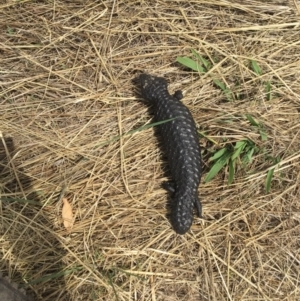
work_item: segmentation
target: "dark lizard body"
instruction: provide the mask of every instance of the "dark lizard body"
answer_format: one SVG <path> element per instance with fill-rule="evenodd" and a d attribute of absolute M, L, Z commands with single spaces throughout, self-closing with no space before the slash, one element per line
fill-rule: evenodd
<path fill-rule="evenodd" d="M 137 79 L 141 85 L 141 91 L 142 97 L 149 101 L 153 105 L 155 121 L 161 121 L 174 118 L 174 120 L 162 124 L 158 126 L 159 133 L 161 137 L 163 149 L 167 157 L 172 180 L 172 184 L 165 185 L 168 190 L 173 193 L 173 200 L 171 212 L 171 222 L 174 229 L 178 234 L 184 234 L 190 229 L 193 219 L 193 209 L 196 205 L 198 216 L 201 217 L 201 204 L 198 197 L 198 188 L 201 176 L 201 158 L 199 142 L 196 126 L 191 114 L 184 104 L 181 103 L 182 95 L 181 91 L 177 91 L 173 96 L 169 94 L 167 87 L 167 83 L 164 78 L 141 74 Z"/>

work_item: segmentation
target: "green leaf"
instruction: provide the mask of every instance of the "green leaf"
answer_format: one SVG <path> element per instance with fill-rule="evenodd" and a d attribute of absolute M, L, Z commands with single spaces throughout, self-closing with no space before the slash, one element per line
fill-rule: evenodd
<path fill-rule="evenodd" d="M 203 132 L 198 131 L 198 134 L 205 138 L 209 141 L 216 145 L 219 143 L 208 136 Z"/>
<path fill-rule="evenodd" d="M 228 101 L 232 101 L 233 100 L 233 96 L 231 95 L 233 95 L 231 91 L 231 89 L 230 91 L 227 87 L 226 90 L 224 92 L 226 96 Z"/>
<path fill-rule="evenodd" d="M 266 132 L 262 129 L 258 132 L 260 132 L 260 134 L 262 141 L 266 141 L 267 140 L 267 136 Z"/>
<path fill-rule="evenodd" d="M 193 49 L 191 49 L 192 54 L 203 64 L 206 70 L 206 71 L 210 69 L 211 67 L 211 63 L 207 60 L 204 58 L 198 53 Z"/>
<path fill-rule="evenodd" d="M 237 141 L 234 147 L 234 149 L 237 149 L 248 144 L 248 141 L 244 140 L 240 140 L 242 141 Z"/>
<path fill-rule="evenodd" d="M 215 84 L 216 85 L 222 90 L 225 91 L 227 89 L 226 85 L 222 82 L 216 79 L 213 80 L 213 81 Z"/>
<path fill-rule="evenodd" d="M 177 62 L 178 62 L 186 67 L 187 67 L 195 71 L 203 73 L 205 72 L 204 68 L 197 62 L 191 59 L 192 58 L 184 57 L 177 57 Z"/>
<path fill-rule="evenodd" d="M 229 174 L 228 181 L 228 185 L 231 185 L 233 181 L 234 177 L 235 167 L 235 162 L 232 160 L 230 160 L 229 163 Z"/>
<path fill-rule="evenodd" d="M 231 153 L 229 150 L 228 152 L 224 154 L 221 158 L 220 157 L 212 167 L 205 178 L 205 180 L 203 180 L 207 183 L 208 182 L 215 177 L 222 168 L 227 164 L 229 159 L 230 159 Z"/>
<path fill-rule="evenodd" d="M 253 148 L 249 148 L 249 149 L 246 153 L 243 159 L 244 163 L 251 163 L 252 161 L 252 157 L 254 153 L 255 149 L 256 148 L 251 147 Z"/>
<path fill-rule="evenodd" d="M 257 63 L 256 61 L 252 60 L 251 61 L 251 65 L 253 70 L 257 75 L 261 75 L 262 73 L 261 69 Z"/>
<path fill-rule="evenodd" d="M 267 174 L 266 183 L 266 193 L 268 193 L 270 191 L 271 181 L 272 180 L 275 168 L 275 167 L 271 169 L 270 169 Z M 269 156 L 269 160 L 270 158 L 275 164 L 275 165 L 279 163 L 281 159 L 279 157 L 275 157 L 275 158 L 271 156 Z"/>
<path fill-rule="evenodd" d="M 251 124 L 251 125 L 255 126 L 259 126 L 259 124 L 250 114 L 246 114 L 246 117 Z"/>
<path fill-rule="evenodd" d="M 9 26 L 7 26 L 7 33 L 10 35 L 14 35 L 14 33 L 15 33 L 13 28 Z"/>
<path fill-rule="evenodd" d="M 270 101 L 271 99 L 271 83 L 270 82 L 266 82 L 266 88 L 267 100 Z"/>
<path fill-rule="evenodd" d="M 228 150 L 227 148 L 223 148 L 221 149 L 214 154 L 213 157 L 210 158 L 209 161 L 213 161 L 218 159 L 225 154 Z"/>
<path fill-rule="evenodd" d="M 224 93 L 225 94 L 228 101 L 232 101 L 233 98 L 231 90 L 227 87 L 226 87 L 225 83 L 224 83 L 217 79 L 213 79 L 214 84 L 220 88 Z"/>
<path fill-rule="evenodd" d="M 269 193 L 270 189 L 271 182 L 274 172 L 274 170 L 275 168 L 271 169 L 270 169 L 267 174 L 266 183 L 266 193 Z"/>
<path fill-rule="evenodd" d="M 250 148 L 254 148 L 255 147 L 255 143 L 250 139 L 247 139 L 247 146 Z"/>
<path fill-rule="evenodd" d="M 240 145 L 240 147 L 236 149 L 236 150 L 231 157 L 231 160 L 234 161 L 240 154 L 243 150 L 247 144 L 247 142 L 245 141 L 243 141 L 244 143 Z"/>

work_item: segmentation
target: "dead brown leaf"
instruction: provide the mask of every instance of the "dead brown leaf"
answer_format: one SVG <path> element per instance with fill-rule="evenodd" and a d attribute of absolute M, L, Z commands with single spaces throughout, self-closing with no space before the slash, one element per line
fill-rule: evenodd
<path fill-rule="evenodd" d="M 72 207 L 68 201 L 67 198 L 63 198 L 62 200 L 63 204 L 62 213 L 63 223 L 65 227 L 68 231 L 70 231 L 73 225 L 73 216 Z"/>

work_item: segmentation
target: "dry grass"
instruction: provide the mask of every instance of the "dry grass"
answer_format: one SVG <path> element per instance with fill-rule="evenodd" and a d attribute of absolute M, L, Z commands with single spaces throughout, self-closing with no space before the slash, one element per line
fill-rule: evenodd
<path fill-rule="evenodd" d="M 0 3 L 0 101 L 1 105 L 0 130 L 3 136 L 1 144 L 1 270 L 16 281 L 26 283 L 39 300 L 246 300 L 300 300 L 300 214 L 299 209 L 300 151 L 299 135 L 300 93 L 300 4 L 299 0 L 281 1 L 213 1 L 11 1 L 7 0 Z M 280 170 L 275 171 L 270 193 L 265 193 L 266 172 L 272 165 L 262 154 L 257 154 L 247 170 L 239 169 L 234 184 L 227 187 L 227 169 L 207 184 L 202 183 L 199 190 L 203 203 L 204 220 L 196 219 L 190 232 L 182 237 L 174 233 L 166 216 L 167 193 L 159 186 L 165 180 L 157 141 L 151 128 L 107 143 L 111 138 L 148 123 L 151 119 L 147 108 L 139 101 L 131 81 L 139 71 L 166 76 L 170 83 L 170 90 L 183 89 L 185 95 L 184 102 L 191 110 L 201 131 L 219 144 L 213 146 L 204 138 L 200 140 L 203 150 L 204 177 L 209 169 L 207 149 L 219 149 L 227 143 L 250 138 L 271 156 L 281 158 Z M 216 78 L 225 81 L 232 91 L 243 94 L 242 100 L 227 102 L 222 92 L 213 85 L 210 73 L 202 76 L 184 69 L 175 62 L 178 55 L 189 55 L 192 47 L 204 56 L 219 61 L 211 71 Z M 63 227 L 59 195 L 65 184 L 65 195 L 72 204 L 76 218 L 72 233 L 67 233 Z M 246 112 L 260 120 L 266 130 L 269 140 L 261 141 L 259 135 L 244 118 Z M 249 59 L 255 59 L 264 71 L 260 77 L 249 68 Z M 271 81 L 273 94 L 272 101 L 265 101 L 264 81 Z M 22 202 L 26 198 L 38 203 Z"/>

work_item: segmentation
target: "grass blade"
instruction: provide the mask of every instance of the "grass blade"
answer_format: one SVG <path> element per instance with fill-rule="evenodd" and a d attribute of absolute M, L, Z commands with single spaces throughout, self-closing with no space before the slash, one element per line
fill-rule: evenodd
<path fill-rule="evenodd" d="M 228 185 L 231 185 L 233 181 L 234 177 L 235 169 L 235 161 L 231 160 L 229 162 L 229 174 L 228 181 Z"/>
<path fill-rule="evenodd" d="M 271 182 L 274 172 L 275 168 L 271 169 L 270 169 L 267 174 L 266 183 L 266 193 L 269 193 L 271 184 Z"/>
<path fill-rule="evenodd" d="M 237 148 L 231 157 L 231 160 L 234 161 L 240 154 L 243 150 L 247 144 L 247 142 L 245 141 L 243 141 L 243 145 L 242 143 L 239 148 Z"/>
<path fill-rule="evenodd" d="M 237 149 L 247 144 L 247 141 L 243 140 L 239 141 L 237 141 L 234 147 L 234 149 Z"/>
<path fill-rule="evenodd" d="M 113 282 L 113 281 L 112 277 L 113 279 L 112 273 L 108 273 L 109 282 L 113 289 L 116 299 L 116 301 L 119 301 L 119 299 L 115 286 Z"/>
<path fill-rule="evenodd" d="M 261 139 L 262 141 L 266 141 L 267 140 L 267 136 L 266 132 L 262 129 L 258 132 L 260 132 Z"/>
<path fill-rule="evenodd" d="M 262 71 L 260 67 L 256 61 L 252 60 L 251 61 L 251 65 L 253 70 L 257 75 L 261 75 L 262 73 Z"/>
<path fill-rule="evenodd" d="M 203 132 L 198 131 L 198 134 L 205 138 L 209 141 L 216 145 L 219 143 L 208 136 Z"/>
<path fill-rule="evenodd" d="M 267 194 L 270 190 L 271 183 L 273 176 L 275 168 L 275 167 L 271 169 L 270 169 L 267 174 L 266 183 L 266 192 Z M 275 164 L 275 165 L 279 163 L 280 162 L 280 158 L 279 157 L 275 157 L 275 158 L 270 157 L 270 158 Z"/>
<path fill-rule="evenodd" d="M 271 83 L 270 82 L 266 82 L 266 88 L 267 100 L 270 101 L 271 99 Z"/>
<path fill-rule="evenodd" d="M 225 154 L 228 150 L 227 148 L 223 148 L 221 149 L 214 154 L 209 160 L 210 161 L 214 161 L 218 159 Z"/>
<path fill-rule="evenodd" d="M 185 66 L 195 71 L 203 73 L 205 72 L 204 68 L 197 62 L 191 59 L 192 58 L 184 57 L 177 57 L 176 61 Z"/>
<path fill-rule="evenodd" d="M 242 158 L 244 164 L 251 163 L 252 161 L 252 157 L 254 153 L 255 149 L 254 147 L 250 148 L 249 149 L 244 156 L 243 159 Z"/>
<path fill-rule="evenodd" d="M 207 72 L 211 67 L 211 63 L 209 61 L 204 58 L 198 53 L 193 49 L 191 49 L 192 54 L 203 64 Z"/>
<path fill-rule="evenodd" d="M 231 155 L 231 152 L 227 150 L 227 153 L 226 153 L 214 164 L 205 178 L 205 183 L 209 182 L 209 181 L 215 177 L 218 173 L 227 163 Z"/>
<path fill-rule="evenodd" d="M 213 81 L 215 85 L 219 87 L 225 94 L 226 96 L 228 101 L 231 101 L 232 99 L 232 94 L 231 90 L 226 87 L 225 83 L 224 83 L 217 79 L 214 79 Z"/>
<path fill-rule="evenodd" d="M 247 118 L 251 125 L 255 126 L 259 126 L 259 124 L 250 114 L 246 114 L 246 118 Z"/>
<path fill-rule="evenodd" d="M 213 80 L 213 81 L 215 84 L 216 85 L 222 90 L 225 92 L 226 88 L 227 89 L 226 85 L 222 82 L 216 79 Z"/>

